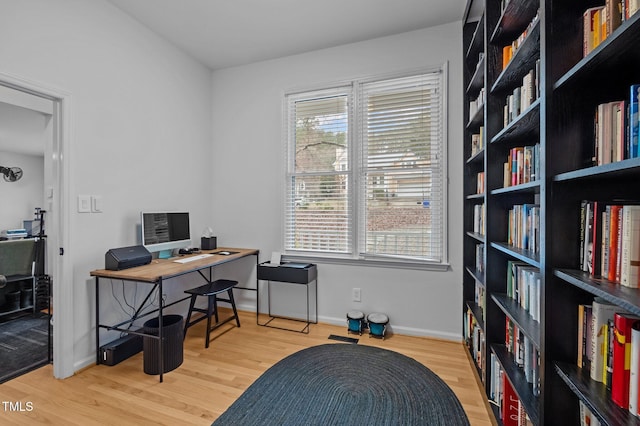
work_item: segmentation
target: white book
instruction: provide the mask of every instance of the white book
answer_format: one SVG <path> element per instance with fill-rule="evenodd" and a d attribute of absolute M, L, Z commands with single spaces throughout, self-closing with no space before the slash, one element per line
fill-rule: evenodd
<path fill-rule="evenodd" d="M 591 379 L 598 382 L 602 382 L 602 374 L 605 354 L 604 350 L 605 346 L 603 331 L 609 320 L 613 321 L 615 312 L 626 312 L 621 308 L 599 297 L 596 297 L 593 302 L 592 309 L 592 332 L 591 336 L 592 340 L 591 351 L 591 364 L 590 373 Z"/>

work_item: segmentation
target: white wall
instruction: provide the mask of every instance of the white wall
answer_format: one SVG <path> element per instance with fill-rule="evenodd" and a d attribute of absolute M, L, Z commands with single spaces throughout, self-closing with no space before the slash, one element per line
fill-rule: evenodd
<path fill-rule="evenodd" d="M 346 324 L 346 312 L 356 309 L 366 313 L 381 312 L 386 313 L 395 332 L 461 340 L 462 274 L 462 187 L 462 66 L 460 22 L 384 38 L 213 72 L 213 138 L 215 147 L 212 159 L 213 177 L 225 185 L 214 185 L 212 208 L 216 233 L 222 244 L 260 248 L 262 260 L 268 260 L 271 252 L 281 250 L 283 162 L 282 123 L 282 101 L 284 92 L 293 88 L 316 87 L 321 84 L 339 82 L 347 79 L 399 72 L 440 65 L 447 61 L 449 65 L 448 85 L 449 101 L 448 105 L 449 229 L 449 252 L 451 267 L 448 272 L 440 272 L 339 265 L 318 262 L 319 279 L 318 312 L 321 321 Z M 362 303 L 351 302 L 352 287 L 362 288 Z M 249 308 L 255 303 L 250 294 L 241 298 L 243 306 Z"/>
<path fill-rule="evenodd" d="M 70 237 L 64 254 L 74 270 L 69 282 L 52 284 L 73 286 L 73 300 L 65 301 L 66 307 L 73 312 L 73 335 L 73 347 L 64 348 L 64 358 L 72 358 L 76 369 L 94 362 L 94 311 L 95 301 L 93 280 L 89 277 L 89 271 L 104 267 L 104 254 L 110 248 L 136 244 L 136 226 L 141 208 L 186 209 L 193 213 L 192 223 L 197 237 L 205 224 L 211 224 L 211 131 L 211 72 L 206 68 L 152 33 L 108 3 L 101 0 L 0 0 L 0 73 L 11 75 L 71 94 L 71 143 L 64 159 L 69 165 L 70 192 L 67 207 L 70 211 Z M 104 202 L 104 213 L 79 214 L 75 211 L 78 194 L 102 195 Z M 102 312 L 118 311 L 120 307 L 104 305 Z M 110 295 L 111 289 L 104 285 L 103 295 Z"/>
<path fill-rule="evenodd" d="M 94 362 L 94 287 L 88 271 L 104 266 L 104 253 L 110 248 L 135 244 L 139 210 L 146 208 L 189 209 L 193 214 L 192 223 L 195 236 L 206 226 L 212 226 L 221 245 L 258 248 L 264 261 L 272 251 L 280 249 L 281 219 L 282 97 L 285 89 L 441 64 L 449 60 L 449 216 L 450 270 L 446 273 L 319 264 L 319 319 L 344 324 L 346 312 L 352 309 L 386 312 L 395 331 L 460 339 L 462 260 L 462 223 L 461 80 L 461 33 L 459 23 L 232 69 L 212 73 L 103 0 L 0 0 L 0 73 L 12 75 L 71 94 L 71 143 L 64 159 L 69 165 L 70 238 L 64 253 L 74 270 L 69 283 L 53 283 L 73 286 L 73 300 L 65 301 L 73 316 L 73 347 L 64 348 L 64 358 L 71 357 L 77 369 Z M 104 213 L 82 214 L 75 212 L 78 194 L 102 195 L 104 202 Z M 256 274 L 248 272 L 254 260 L 248 259 L 237 266 L 227 265 L 217 272 L 222 276 L 234 276 L 251 286 Z M 350 303 L 351 287 L 362 287 L 362 304 Z M 107 303 L 100 308 L 103 315 L 120 308 Z M 253 308 L 250 296 L 241 300 L 245 308 Z M 108 297 L 112 289 L 106 285 L 102 293 Z"/>

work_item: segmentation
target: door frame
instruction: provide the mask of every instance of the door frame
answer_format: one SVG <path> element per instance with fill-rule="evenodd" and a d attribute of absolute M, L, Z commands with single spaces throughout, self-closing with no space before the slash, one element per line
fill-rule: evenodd
<path fill-rule="evenodd" d="M 69 178 L 71 135 L 71 94 L 67 91 L 41 83 L 28 80 L 21 77 L 0 72 L 0 85 L 51 100 L 54 106 L 50 125 L 52 130 L 48 143 L 52 143 L 52 150 L 45 149 L 45 170 L 47 169 L 46 163 L 50 162 L 51 176 L 45 176 L 45 188 L 46 198 L 51 201 L 47 205 L 46 223 L 48 272 L 52 279 L 51 284 L 53 299 L 54 326 L 53 331 L 53 373 L 56 378 L 65 378 L 74 374 L 74 362 L 73 307 L 74 301 L 72 272 L 68 254 L 64 255 L 64 251 L 68 244 L 70 236 Z"/>

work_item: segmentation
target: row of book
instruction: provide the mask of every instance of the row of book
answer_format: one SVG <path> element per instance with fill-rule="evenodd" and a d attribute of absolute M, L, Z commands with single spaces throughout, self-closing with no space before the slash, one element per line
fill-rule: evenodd
<path fill-rule="evenodd" d="M 486 226 L 485 222 L 486 214 L 485 203 L 474 205 L 474 221 L 473 232 L 481 235 L 485 235 Z"/>
<path fill-rule="evenodd" d="M 508 187 L 535 181 L 540 175 L 540 145 L 536 144 L 532 146 L 516 147 L 509 150 L 509 154 L 507 160 L 504 164 L 503 179 L 503 186 Z"/>
<path fill-rule="evenodd" d="M 640 8 L 640 0 L 606 0 L 604 6 L 600 6 L 588 8 L 583 14 L 583 55 L 586 56 L 608 37 L 625 21 L 635 14 Z"/>
<path fill-rule="evenodd" d="M 517 325 L 507 317 L 505 321 L 505 344 L 509 353 L 512 355 L 514 363 L 523 370 L 526 381 L 530 386 L 533 395 L 537 397 L 540 393 L 540 376 L 539 372 L 540 356 L 538 349 L 525 334 L 524 335 Z"/>
<path fill-rule="evenodd" d="M 640 120 L 639 108 L 640 100 L 640 84 L 634 84 L 629 87 L 629 99 L 609 102 L 600 104 L 596 107 L 594 122 L 594 146 L 593 165 L 601 165 L 632 158 L 639 158 Z"/>
<path fill-rule="evenodd" d="M 507 263 L 507 295 L 515 301 L 536 321 L 540 321 L 541 314 L 540 310 L 541 302 L 541 275 L 539 269 L 520 261 L 510 260 Z"/>
<path fill-rule="evenodd" d="M 636 288 L 640 287 L 640 204 L 616 204 L 597 201 L 582 200 L 580 211 L 580 237 L 579 262 L 581 270 L 627 287 Z"/>
<path fill-rule="evenodd" d="M 507 96 L 503 112 L 503 126 L 505 127 L 514 120 L 532 104 L 540 95 L 539 90 L 540 60 L 538 59 L 535 64 L 535 67 L 528 72 L 523 78 L 521 86 L 514 89 L 512 93 Z"/>
<path fill-rule="evenodd" d="M 521 401 L 518 397 L 511 383 L 508 379 L 494 353 L 491 354 L 492 374 L 490 380 L 490 385 L 489 396 L 491 402 L 499 407 L 499 413 L 501 424 L 505 426 L 530 426 L 533 424 L 525 410 Z"/>
<path fill-rule="evenodd" d="M 503 47 L 503 61 L 502 65 L 504 70 L 508 65 L 511 60 L 526 38 L 531 32 L 533 28 L 539 20 L 539 9 L 536 14 L 525 30 L 510 44 Z"/>
<path fill-rule="evenodd" d="M 591 305 L 578 305 L 578 347 L 577 362 L 578 366 L 588 371 L 592 380 L 603 383 L 610 392 L 610 399 L 618 406 L 630 412 L 634 416 L 640 417 L 640 316 L 630 314 L 620 307 L 609 302 L 597 296 Z"/>
<path fill-rule="evenodd" d="M 523 204 L 521 205 L 515 205 L 508 211 L 508 234 L 507 239 L 508 244 L 517 248 L 535 253 L 540 253 L 540 207 L 536 204 Z"/>
<path fill-rule="evenodd" d="M 476 304 L 479 308 L 481 312 L 481 315 L 484 316 L 484 314 L 486 303 L 486 291 L 485 287 L 478 282 L 476 280 L 475 287 L 475 298 L 474 300 Z"/>
<path fill-rule="evenodd" d="M 477 367 L 482 373 L 479 377 L 484 377 L 485 365 L 484 347 L 485 339 L 483 331 L 473 313 L 468 307 L 464 315 L 464 325 L 463 330 L 465 341 L 466 341 Z"/>
<path fill-rule="evenodd" d="M 477 112 L 478 110 L 482 108 L 486 100 L 486 98 L 485 87 L 481 88 L 479 93 L 476 99 L 470 101 L 469 106 L 469 117 L 473 117 Z"/>
<path fill-rule="evenodd" d="M 481 152 L 484 148 L 484 127 L 480 125 L 479 132 L 480 133 L 472 134 L 471 143 L 471 156 L 475 156 L 477 153 Z"/>
<path fill-rule="evenodd" d="M 477 173 L 476 186 L 476 194 L 482 194 L 484 193 L 485 183 L 485 173 L 483 172 L 479 172 Z"/>
<path fill-rule="evenodd" d="M 484 259 L 484 244 L 480 243 L 482 244 L 477 244 L 475 248 L 475 261 L 476 269 L 479 273 L 483 272 L 485 268 Z"/>

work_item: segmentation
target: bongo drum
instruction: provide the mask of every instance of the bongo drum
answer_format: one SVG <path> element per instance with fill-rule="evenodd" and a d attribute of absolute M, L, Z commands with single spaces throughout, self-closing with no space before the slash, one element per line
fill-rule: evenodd
<path fill-rule="evenodd" d="M 371 336 L 384 338 L 386 330 L 386 327 L 389 321 L 387 315 L 380 313 L 372 313 L 368 315 L 367 319 Z"/>
<path fill-rule="evenodd" d="M 351 311 L 347 313 L 348 332 L 359 333 L 357 334 L 361 335 L 364 328 L 365 322 L 365 317 L 363 312 L 357 311 Z"/>

